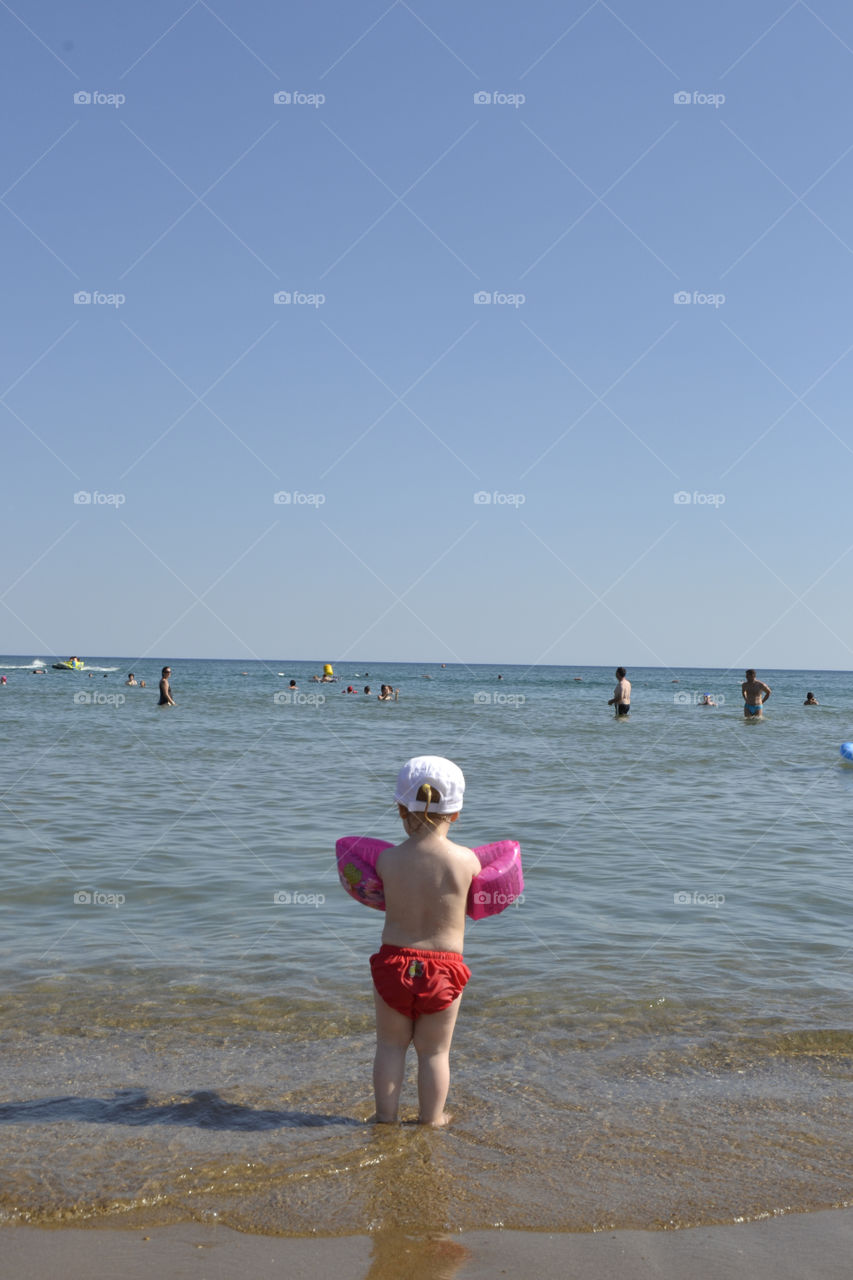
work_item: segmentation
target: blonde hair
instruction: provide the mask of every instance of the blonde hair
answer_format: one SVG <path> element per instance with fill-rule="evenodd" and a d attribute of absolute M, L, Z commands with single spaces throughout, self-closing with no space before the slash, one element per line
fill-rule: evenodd
<path fill-rule="evenodd" d="M 434 828 L 442 821 L 447 821 L 451 815 L 445 814 L 436 814 L 430 816 L 429 808 L 430 804 L 437 804 L 441 802 L 442 797 L 438 789 L 428 783 L 424 783 L 419 787 L 415 800 L 425 804 L 425 810 L 419 811 L 406 809 L 407 817 L 416 820 L 418 825 L 424 824 Z"/>

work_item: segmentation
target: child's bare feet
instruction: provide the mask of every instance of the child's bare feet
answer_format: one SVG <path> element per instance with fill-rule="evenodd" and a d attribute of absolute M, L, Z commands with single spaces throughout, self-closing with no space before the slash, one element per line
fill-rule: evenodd
<path fill-rule="evenodd" d="M 398 1116 L 388 1117 L 390 1118 L 381 1117 L 375 1113 L 365 1122 L 369 1124 L 395 1124 L 399 1123 Z"/>
<path fill-rule="evenodd" d="M 424 1121 L 419 1116 L 418 1120 L 418 1124 L 423 1124 L 432 1127 L 444 1127 L 450 1124 L 453 1118 L 454 1117 L 450 1114 L 446 1112 L 437 1120 Z"/>

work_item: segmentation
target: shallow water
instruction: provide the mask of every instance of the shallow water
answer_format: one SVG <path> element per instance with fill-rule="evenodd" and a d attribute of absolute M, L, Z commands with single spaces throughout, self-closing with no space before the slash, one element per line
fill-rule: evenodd
<path fill-rule="evenodd" d="M 851 892 L 849 823 L 853 770 L 839 762 L 853 691 L 848 673 L 761 672 L 774 691 L 763 723 L 743 723 L 738 673 L 633 670 L 634 712 L 623 724 L 605 707 L 615 681 L 608 669 L 496 668 L 351 664 L 338 685 L 313 686 L 308 664 L 172 661 L 176 709 L 155 709 L 159 664 L 134 663 L 147 689 L 125 688 L 119 659 L 91 660 L 120 672 L 30 674 L 27 656 L 0 661 L 10 683 L 0 694 L 11 752 L 3 772 L 0 1117 L 0 1220 L 152 1223 L 211 1216 L 248 1231 L 343 1233 L 388 1225 L 471 1229 L 493 1225 L 579 1230 L 721 1222 L 851 1201 Z M 398 764 L 419 752 L 445 753 L 462 765 L 468 785 L 457 837 L 472 844 L 513 836 L 523 843 L 525 902 L 468 929 L 465 956 L 473 971 L 454 1040 L 451 1130 L 371 1129 L 372 1006 L 366 959 L 378 941 L 382 917 L 353 903 L 336 884 L 334 838 L 349 832 L 399 839 L 391 795 Z M 401 688 L 399 703 L 383 704 L 342 689 L 387 681 Z M 705 690 L 726 701 L 714 710 L 694 704 Z M 301 700 L 273 701 L 296 678 Z M 414 1116 L 413 1075 L 406 1086 L 404 1116 Z M 806 689 L 815 690 L 822 707 L 802 708 Z"/>

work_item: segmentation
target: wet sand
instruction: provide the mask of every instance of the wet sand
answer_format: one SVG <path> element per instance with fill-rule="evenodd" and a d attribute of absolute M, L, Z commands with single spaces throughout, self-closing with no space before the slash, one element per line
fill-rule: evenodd
<path fill-rule="evenodd" d="M 254 1280 L 316 1280 L 317 1276 L 334 1276 L 339 1280 L 492 1280 L 494 1276 L 525 1277 L 535 1274 L 540 1280 L 563 1280 L 567 1274 L 586 1275 L 592 1280 L 681 1280 L 688 1274 L 698 1280 L 803 1280 L 848 1280 L 853 1252 L 853 1214 L 849 1209 L 787 1216 L 749 1224 L 651 1232 L 635 1231 L 565 1234 L 490 1231 L 421 1239 L 382 1229 L 373 1235 L 318 1239 L 272 1237 L 238 1233 L 224 1227 L 193 1224 L 144 1231 L 103 1229 L 7 1227 L 0 1236 L 4 1274 L 22 1280 L 137 1280 L 155 1275 L 165 1280 L 231 1280 L 234 1275 L 251 1275 Z"/>

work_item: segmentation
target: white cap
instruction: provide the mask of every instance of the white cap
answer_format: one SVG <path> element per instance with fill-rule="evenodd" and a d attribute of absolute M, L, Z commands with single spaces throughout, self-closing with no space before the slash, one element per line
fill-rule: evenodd
<path fill-rule="evenodd" d="M 423 812 L 427 807 L 426 802 L 416 800 L 417 794 L 423 784 L 428 783 L 441 796 L 437 803 L 430 802 L 429 811 L 433 813 L 448 814 L 459 812 L 462 808 L 465 783 L 464 777 L 459 767 L 449 760 L 438 756 L 418 756 L 407 761 L 398 774 L 395 791 L 395 800 L 411 812 Z"/>

